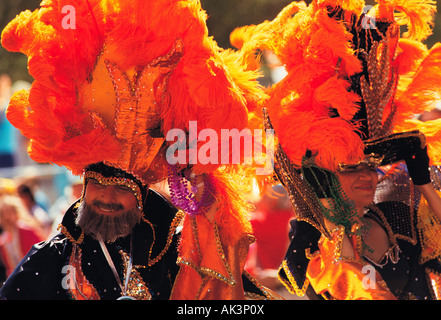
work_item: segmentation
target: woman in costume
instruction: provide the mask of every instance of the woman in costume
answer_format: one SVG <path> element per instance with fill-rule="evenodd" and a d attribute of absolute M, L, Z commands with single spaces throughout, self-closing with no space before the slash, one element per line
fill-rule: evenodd
<path fill-rule="evenodd" d="M 441 246 L 434 235 L 440 227 L 440 199 L 431 182 L 429 163 L 439 164 L 439 120 L 428 124 L 412 120 L 413 115 L 433 106 L 439 96 L 441 46 L 437 44 L 429 51 L 422 42 L 429 34 L 435 6 L 433 1 L 380 1 L 370 12 L 363 1 L 313 1 L 308 7 L 302 2 L 292 2 L 274 20 L 236 30 L 232 35 L 232 43 L 241 48 L 244 62 L 251 69 L 256 68 L 256 49 L 271 49 L 286 67 L 288 75 L 281 81 L 267 90 L 269 97 L 263 104 L 265 126 L 274 129 L 278 142 L 275 154 L 275 172 L 289 193 L 295 210 L 296 219 L 292 222 L 291 243 L 279 272 L 279 278 L 291 292 L 312 298 L 345 299 L 440 299 Z M 400 39 L 399 24 L 408 25 L 408 32 Z"/>
<path fill-rule="evenodd" d="M 10 299 L 114 299 L 123 294 L 140 299 L 225 299 L 268 298 L 272 296 L 243 270 L 249 244 L 252 240 L 250 224 L 246 217 L 247 205 L 238 194 L 234 180 L 230 180 L 226 169 L 220 170 L 218 164 L 185 163 L 171 164 L 166 154 L 172 141 L 165 140 L 170 129 L 180 129 L 188 136 L 190 120 L 197 122 L 198 131 L 208 128 L 220 133 L 221 129 L 243 129 L 247 123 L 247 108 L 252 108 L 261 93 L 253 72 L 244 71 L 235 61 L 235 53 L 221 50 L 208 34 L 206 16 L 198 1 L 157 1 L 80 0 L 75 1 L 49 0 L 43 1 L 39 10 L 22 12 L 2 32 L 2 44 L 7 50 L 25 53 L 29 58 L 29 72 L 35 79 L 30 90 L 14 93 L 7 111 L 8 120 L 32 141 L 28 152 L 34 160 L 65 166 L 75 174 L 85 176 L 83 198 L 69 209 L 61 226 L 61 233 L 49 241 L 36 245 L 2 289 L 0 297 Z M 77 213 L 91 185 L 97 188 L 121 188 L 135 195 L 144 219 L 134 227 L 134 257 L 131 265 L 131 242 L 126 238 L 101 245 L 77 223 Z M 159 195 L 149 189 L 150 184 L 169 179 L 173 203 L 181 208 L 180 212 Z M 193 140 L 182 147 L 187 156 Z M 67 271 L 78 276 L 71 281 L 67 277 Z M 129 258 L 119 257 L 119 247 Z M 185 214 L 182 231 L 177 227 Z M 124 284 L 128 284 L 133 290 L 123 291 Z M 117 274 L 123 285 L 119 291 Z M 102 269 L 95 267 L 99 258 Z M 187 186 L 190 182 L 193 186 L 191 193 Z M 105 212 L 110 207 L 100 205 Z"/>

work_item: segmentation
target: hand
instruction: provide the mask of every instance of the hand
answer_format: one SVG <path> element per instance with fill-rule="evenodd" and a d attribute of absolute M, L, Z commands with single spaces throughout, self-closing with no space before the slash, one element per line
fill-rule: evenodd
<path fill-rule="evenodd" d="M 414 156 L 408 156 L 404 157 L 408 170 L 410 176 L 415 186 L 416 185 L 424 185 L 430 183 L 431 181 L 430 173 L 429 168 L 429 164 L 430 160 L 427 153 L 427 146 L 423 149 L 419 149 Z"/>

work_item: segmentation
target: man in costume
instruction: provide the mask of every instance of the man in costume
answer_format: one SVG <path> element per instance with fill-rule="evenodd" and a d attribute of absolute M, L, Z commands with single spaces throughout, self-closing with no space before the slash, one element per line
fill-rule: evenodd
<path fill-rule="evenodd" d="M 66 213 L 61 224 L 61 233 L 50 240 L 35 245 L 5 283 L 1 290 L 1 298 L 12 299 L 117 299 L 124 296 L 139 299 L 167 299 L 170 295 L 174 280 L 179 269 L 175 262 L 177 258 L 178 225 L 183 216 L 182 212 L 178 213 L 176 209 L 157 193 L 145 187 L 136 178 L 122 170 L 100 163 L 89 166 L 85 172 L 85 183 L 83 199 L 75 203 Z"/>
<path fill-rule="evenodd" d="M 421 43 L 430 33 L 430 26 L 435 8 L 433 1 L 380 1 L 368 14 L 363 1 L 313 1 L 308 7 L 302 2 L 294 2 L 285 8 L 275 20 L 239 29 L 232 34 L 232 42 L 241 48 L 244 63 L 251 69 L 256 67 L 255 49 L 272 49 L 286 67 L 288 74 L 282 81 L 267 90 L 270 99 L 264 101 L 264 121 L 267 128 L 274 128 L 278 141 L 275 157 L 275 172 L 289 193 L 295 210 L 296 220 L 292 221 L 291 243 L 279 272 L 279 278 L 291 292 L 300 295 L 307 294 L 310 298 L 347 299 L 439 299 L 441 283 L 440 244 L 434 235 L 440 226 L 440 198 L 431 182 L 429 155 L 433 165 L 439 164 L 439 122 L 422 123 L 412 119 L 413 115 L 431 108 L 439 97 L 439 87 L 441 48 L 438 43 L 430 51 Z M 408 33 L 399 40 L 399 24 L 408 24 Z M 403 170 L 403 159 L 408 171 Z"/>
<path fill-rule="evenodd" d="M 164 138 L 170 129 L 178 128 L 187 132 L 190 121 L 197 121 L 198 130 L 209 128 L 219 133 L 221 129 L 244 128 L 247 122 L 247 110 L 261 94 L 253 73 L 245 71 L 235 63 L 236 54 L 221 50 L 209 35 L 205 24 L 206 16 L 198 1 L 152 1 L 82 0 L 74 1 L 50 0 L 42 2 L 41 8 L 33 12 L 26 11 L 17 16 L 2 32 L 2 45 L 9 50 L 21 52 L 29 56 L 29 71 L 35 80 L 29 92 L 21 91 L 14 94 L 7 110 L 8 120 L 32 141 L 28 152 L 34 160 L 65 166 L 75 174 L 84 176 L 83 196 L 66 213 L 60 227 L 61 233 L 50 240 L 35 245 L 2 287 L 0 297 L 6 299 L 133 299 L 225 299 L 270 298 L 272 294 L 253 280 L 243 269 L 249 244 L 252 240 L 250 224 L 245 215 L 247 208 L 229 177 L 228 165 L 221 171 L 218 164 L 168 164 L 167 153 L 169 142 Z M 173 203 L 180 207 L 179 211 L 159 194 L 149 189 L 149 185 L 168 178 Z"/>

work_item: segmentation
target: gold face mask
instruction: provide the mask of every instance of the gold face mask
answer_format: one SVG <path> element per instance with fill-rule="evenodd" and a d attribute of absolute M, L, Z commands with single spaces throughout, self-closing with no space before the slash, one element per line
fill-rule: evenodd
<path fill-rule="evenodd" d="M 338 166 L 338 171 L 341 173 L 353 173 L 361 171 L 367 168 L 367 169 L 375 171 L 381 164 L 384 158 L 384 155 L 380 155 L 372 153 L 373 154 L 369 154 L 366 158 L 359 162 L 355 164 L 348 164 L 340 163 Z"/>

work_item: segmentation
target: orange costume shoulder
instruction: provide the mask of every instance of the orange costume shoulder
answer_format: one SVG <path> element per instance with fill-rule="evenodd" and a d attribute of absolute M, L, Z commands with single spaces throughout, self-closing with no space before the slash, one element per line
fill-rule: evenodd
<path fill-rule="evenodd" d="M 323 235 L 319 241 L 319 251 L 314 253 L 311 257 L 307 270 L 307 279 L 317 293 L 328 299 L 345 300 L 396 300 L 395 296 L 389 291 L 385 283 L 374 267 L 368 264 L 361 259 L 359 254 L 354 249 L 355 258 L 348 258 L 343 256 L 342 253 L 345 232 L 343 227 L 339 226 L 332 231 L 330 239 Z M 358 247 L 356 236 L 349 240 Z"/>

